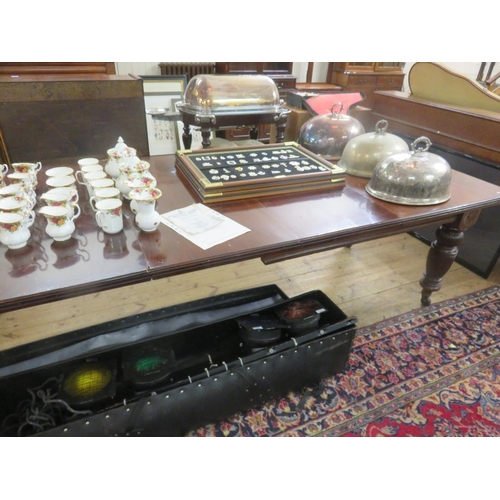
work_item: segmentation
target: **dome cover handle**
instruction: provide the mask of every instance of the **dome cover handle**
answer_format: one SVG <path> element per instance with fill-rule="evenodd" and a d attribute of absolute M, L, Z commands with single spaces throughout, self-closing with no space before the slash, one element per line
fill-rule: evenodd
<path fill-rule="evenodd" d="M 332 114 L 332 115 L 336 115 L 337 120 L 338 119 L 340 114 L 344 108 L 342 102 L 338 102 L 334 104 L 333 105 L 330 110 Z M 336 107 L 340 107 L 338 111 L 334 111 Z"/>
<path fill-rule="evenodd" d="M 423 136 L 418 138 L 411 144 L 411 147 L 412 151 L 419 152 L 427 152 L 432 144 L 430 140 L 427 137 Z M 426 145 L 423 147 L 417 147 L 419 143 L 423 143 Z"/>
<path fill-rule="evenodd" d="M 384 120 L 379 120 L 376 124 L 375 128 L 376 130 L 376 134 L 384 134 L 386 131 L 388 127 L 388 123 L 387 120 L 383 119 Z"/>

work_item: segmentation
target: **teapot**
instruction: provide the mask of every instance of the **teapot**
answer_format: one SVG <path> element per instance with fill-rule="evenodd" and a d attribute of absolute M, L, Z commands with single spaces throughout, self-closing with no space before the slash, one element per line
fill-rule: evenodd
<path fill-rule="evenodd" d="M 105 166 L 105 170 L 108 175 L 114 179 L 116 179 L 120 173 L 119 168 L 126 160 L 135 150 L 127 146 L 120 136 L 117 143 L 114 148 L 108 149 L 107 153 L 109 157 Z"/>

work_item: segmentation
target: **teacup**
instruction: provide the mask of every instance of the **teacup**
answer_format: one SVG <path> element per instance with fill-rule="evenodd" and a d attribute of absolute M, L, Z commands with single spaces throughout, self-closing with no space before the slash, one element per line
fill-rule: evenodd
<path fill-rule="evenodd" d="M 91 181 L 99 179 L 103 179 L 107 177 L 107 174 L 103 170 L 97 171 L 84 173 L 81 171 L 76 172 L 76 178 L 78 183 L 86 187 L 90 198 L 93 194 L 91 190 L 90 183 Z"/>
<path fill-rule="evenodd" d="M 93 193 L 94 195 L 95 190 L 104 188 L 108 188 L 115 187 L 115 183 L 113 179 L 106 177 L 105 178 L 101 178 L 92 180 L 88 183 L 88 187 L 92 197 Z"/>
<path fill-rule="evenodd" d="M 87 173 L 92 172 L 104 171 L 104 167 L 102 165 L 98 164 L 92 164 L 90 165 L 85 165 L 81 167 L 79 171 L 83 174 Z"/>
<path fill-rule="evenodd" d="M 95 205 L 97 210 L 95 215 L 97 223 L 102 229 L 105 232 L 109 234 L 115 234 L 119 232 L 123 229 L 122 204 L 121 200 L 114 198 L 97 201 Z"/>
<path fill-rule="evenodd" d="M 0 200 L 0 212 L 17 213 L 24 216 L 28 212 L 32 209 L 31 208 L 27 199 L 23 197 L 19 196 L 10 196 Z"/>
<path fill-rule="evenodd" d="M 96 203 L 102 200 L 109 199 L 120 199 L 120 192 L 118 188 L 114 187 L 109 187 L 107 188 L 103 188 L 94 190 L 94 195 L 90 199 L 90 204 L 94 211 L 98 210 L 96 209 Z"/>
<path fill-rule="evenodd" d="M 27 188 L 20 183 L 14 183 L 0 188 L 0 199 L 11 197 L 21 198 L 25 198 L 28 202 L 30 209 L 34 208 L 36 204 L 36 193 L 33 188 Z"/>
<path fill-rule="evenodd" d="M 12 163 L 12 167 L 14 171 L 15 172 L 19 173 L 23 173 L 34 174 L 35 175 L 41 170 L 42 166 L 41 162 L 33 163 L 24 162 L 21 162 L 17 163 Z"/>
<path fill-rule="evenodd" d="M 23 224 L 32 219 L 34 219 L 35 215 L 33 207 L 28 199 L 23 197 L 11 196 L 0 200 L 0 213 L 8 213 L 17 214 L 22 217 Z"/>
<path fill-rule="evenodd" d="M 11 183 L 17 184 L 21 184 L 27 188 L 31 188 L 34 189 L 38 185 L 36 173 L 31 173 L 15 172 L 7 175 L 7 177 Z"/>
<path fill-rule="evenodd" d="M 70 214 L 74 214 L 76 203 L 72 203 L 73 196 L 71 192 L 62 192 L 54 193 L 52 190 L 42 194 L 40 197 L 48 206 L 60 206 L 65 207 L 71 209 Z"/>
<path fill-rule="evenodd" d="M 33 223 L 35 218 L 33 211 L 28 218 L 16 213 L 5 213 L 0 213 L 0 242 L 7 246 L 10 249 L 18 249 L 25 246 L 31 235 L 29 228 Z"/>
<path fill-rule="evenodd" d="M 80 168 L 81 169 L 90 165 L 94 165 L 99 164 L 99 160 L 96 158 L 82 158 L 77 162 Z"/>
<path fill-rule="evenodd" d="M 45 193 L 47 194 L 55 193 L 54 194 L 62 193 L 68 196 L 69 198 L 70 204 L 73 206 L 77 204 L 79 200 L 79 195 L 77 190 L 76 187 L 58 187 L 50 189 Z M 40 196 L 43 197 L 43 195 Z"/>

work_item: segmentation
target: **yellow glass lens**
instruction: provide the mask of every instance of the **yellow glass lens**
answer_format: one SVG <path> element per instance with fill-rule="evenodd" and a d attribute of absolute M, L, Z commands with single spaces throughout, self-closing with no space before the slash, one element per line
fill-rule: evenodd
<path fill-rule="evenodd" d="M 92 396 L 98 393 L 108 385 L 112 378 L 112 374 L 110 370 L 104 367 L 82 367 L 71 373 L 64 383 L 63 387 L 66 393 L 73 397 L 77 397 L 79 398 Z"/>

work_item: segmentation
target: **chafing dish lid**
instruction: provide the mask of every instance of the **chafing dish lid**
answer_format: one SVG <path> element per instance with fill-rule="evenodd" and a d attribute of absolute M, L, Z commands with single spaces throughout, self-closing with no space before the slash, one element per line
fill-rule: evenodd
<path fill-rule="evenodd" d="M 450 190 L 452 171 L 448 162 L 441 156 L 428 152 L 432 142 L 426 137 L 420 137 L 411 144 L 411 152 L 394 154 L 380 161 L 376 166 L 369 182 L 366 186 L 366 191 L 373 196 L 382 200 L 405 205 L 432 205 L 445 202 L 451 197 Z M 418 147 L 419 144 L 424 144 L 424 146 Z"/>
<path fill-rule="evenodd" d="M 341 159 L 337 165 L 346 169 L 347 173 L 353 175 L 362 177 L 371 178 L 374 169 L 380 160 L 397 153 L 405 153 L 409 152 L 409 148 L 405 141 L 396 135 L 386 133 L 388 122 L 385 120 L 379 120 L 375 127 L 375 132 L 365 133 L 351 139 L 347 144 L 343 151 Z"/>
<path fill-rule="evenodd" d="M 362 123 L 353 117 L 340 113 L 343 109 L 343 104 L 339 102 L 332 106 L 330 114 L 317 115 L 311 118 L 303 124 L 300 130 L 297 142 L 310 151 L 329 160 L 340 160 L 344 149 L 350 140 L 359 135 L 366 133 Z"/>
<path fill-rule="evenodd" d="M 190 80 L 186 88 L 183 101 L 176 106 L 179 110 L 202 115 L 262 113 L 274 113 L 282 111 L 282 104 L 277 87 L 272 79 L 263 75 L 197 75 Z"/>

